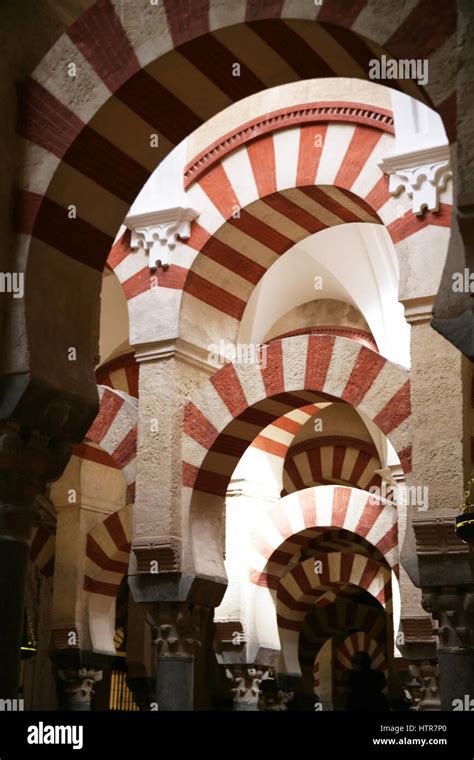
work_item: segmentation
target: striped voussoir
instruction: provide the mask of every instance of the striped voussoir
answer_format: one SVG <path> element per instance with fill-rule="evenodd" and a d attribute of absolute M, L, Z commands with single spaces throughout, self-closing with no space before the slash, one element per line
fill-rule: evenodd
<path fill-rule="evenodd" d="M 310 558 L 290 570 L 277 583 L 277 620 L 280 628 L 299 631 L 307 614 L 312 608 L 329 605 L 338 598 L 355 599 L 359 591 L 364 590 L 383 606 L 387 612 L 391 612 L 391 578 L 389 569 L 369 558 L 356 554 L 334 552 L 320 555 L 321 564 L 316 571 L 314 558 Z"/>
<path fill-rule="evenodd" d="M 315 403 L 292 410 L 265 427 L 255 438 L 251 445 L 252 448 L 263 452 L 267 455 L 275 457 L 281 460 L 284 460 L 295 437 L 306 423 L 320 411 L 324 408 L 329 405 L 329 402 L 318 404 Z"/>
<path fill-rule="evenodd" d="M 378 521 L 377 529 L 373 531 L 373 535 L 386 530 L 383 541 L 378 543 L 385 549 L 386 555 L 362 536 L 352 531 L 339 528 L 308 528 L 292 535 L 282 542 L 272 551 L 266 536 L 271 535 L 273 540 L 280 541 L 275 532 L 276 527 L 280 535 L 287 519 L 285 513 L 279 513 L 278 509 L 272 509 L 265 525 L 265 518 L 253 527 L 251 533 L 251 559 L 254 564 L 250 571 L 250 580 L 256 584 L 271 588 L 277 588 L 279 579 L 286 573 L 289 568 L 311 556 L 315 557 L 324 552 L 333 552 L 356 553 L 370 558 L 377 562 L 389 564 L 388 559 L 394 561 L 398 558 L 397 533 L 393 508 L 387 508 L 385 514 L 377 512 L 366 518 Z M 368 524 L 364 529 L 360 528 L 362 532 L 367 533 Z M 393 569 L 398 574 L 398 564 Z"/>
<path fill-rule="evenodd" d="M 33 528 L 30 549 L 30 559 L 38 568 L 41 573 L 47 577 L 52 577 L 54 569 L 55 543 L 55 535 L 45 525 L 40 525 Z"/>
<path fill-rule="evenodd" d="M 334 483 L 345 484 L 368 491 L 373 486 L 379 487 L 381 483 L 381 476 L 374 472 L 382 467 L 379 455 L 375 446 L 360 439 L 341 436 L 319 436 L 304 441 L 291 447 L 285 460 L 283 482 L 285 495 L 315 485 L 328 485 Z"/>
<path fill-rule="evenodd" d="M 108 597 L 116 597 L 123 576 L 127 573 L 132 531 L 132 505 L 127 505 L 120 510 L 111 514 L 89 532 L 87 536 L 86 547 L 86 557 L 84 583 L 84 590 Z"/>
<path fill-rule="evenodd" d="M 336 685 L 339 689 L 343 689 L 346 682 L 347 671 L 352 669 L 352 659 L 354 655 L 359 652 L 363 652 L 370 656 L 371 664 L 371 668 L 383 672 L 386 677 L 389 669 L 386 654 L 386 648 L 373 638 L 366 632 L 359 631 L 352 634 L 345 639 L 337 649 L 335 657 L 335 677 Z"/>
<path fill-rule="evenodd" d="M 455 46 L 456 13 L 454 3 L 441 4 L 436 0 L 407 0 L 402 9 L 393 4 L 380 17 L 377 0 L 358 0 L 342 13 L 339 2 L 316 6 L 307 0 L 274 0 L 264 3 L 251 0 L 223 3 L 219 0 L 166 0 L 136 13 L 136 0 L 100 0 L 91 4 L 53 46 L 24 85 L 19 112 L 18 132 L 25 142 L 23 182 L 18 199 L 18 230 L 31 237 L 30 252 L 36 255 L 58 251 L 84 265 L 101 270 L 122 219 L 151 172 L 162 161 L 170 149 L 216 113 L 247 96 L 283 84 L 320 77 L 354 77 L 369 80 L 370 61 L 382 53 L 403 58 L 428 58 L 431 76 L 425 91 L 410 79 L 390 80 L 389 84 L 434 105 L 441 114 L 452 141 L 455 122 L 455 94 L 450 62 Z M 78 77 L 65 85 L 64 61 L 76 62 Z M 72 235 L 66 205 L 74 202 L 78 212 Z M 240 63 L 240 77 L 233 76 L 233 64 Z M 385 181 L 381 190 L 374 186 L 374 195 L 386 194 Z M 149 138 L 153 133 L 160 138 L 156 148 Z M 179 280 L 179 273 L 168 272 L 169 279 Z M 357 124 L 355 130 L 376 131 Z"/>
<path fill-rule="evenodd" d="M 328 398 L 345 401 L 368 416 L 392 442 L 405 472 L 411 471 L 411 416 L 409 372 L 356 342 L 341 337 L 312 335 L 292 337 L 273 342 L 268 347 L 266 368 L 253 364 L 226 364 L 207 381 L 185 408 L 183 446 L 183 485 L 203 492 L 224 496 L 232 473 L 245 450 L 265 426 L 288 413 L 289 408 L 300 408 L 319 401 L 313 394 L 324 394 Z"/>
<path fill-rule="evenodd" d="M 136 399 L 126 393 L 103 386 L 98 386 L 100 401 L 99 413 L 86 435 L 87 439 L 95 443 L 109 455 L 123 474 L 128 485 L 129 498 L 133 501 L 135 494 L 138 408 Z"/>
<path fill-rule="evenodd" d="M 217 310 L 231 324 L 240 321 L 253 290 L 269 268 L 287 251 L 310 235 L 344 223 L 376 223 L 385 225 L 395 245 L 406 245 L 405 241 L 415 235 L 424 235 L 426 228 L 450 227 L 452 206 L 442 202 L 438 214 L 428 213 L 421 217 L 413 215 L 408 197 L 403 195 L 395 200 L 388 189 L 388 180 L 379 167 L 380 160 L 393 149 L 393 137 L 376 124 L 372 127 L 351 123 L 349 115 L 346 120 L 297 126 L 278 133 L 278 124 L 268 117 L 275 131 L 234 149 L 217 163 L 207 161 L 205 170 L 186 193 L 186 204 L 199 210 L 199 219 L 192 224 L 190 238 L 175 249 L 171 266 L 153 281 L 154 287 L 184 291 L 181 320 L 192 322 L 187 311 L 193 307 L 196 300 L 209 311 L 209 319 L 215 319 Z M 149 263 L 143 252 L 132 252 L 127 231 L 114 246 L 108 261 L 120 280 L 127 299 L 136 299 L 150 289 Z"/>
<path fill-rule="evenodd" d="M 305 619 L 299 638 L 299 657 L 302 665 L 310 666 L 314 663 L 317 653 L 328 639 L 340 640 L 348 630 L 359 630 L 367 633 L 380 644 L 384 645 L 387 639 L 386 627 L 387 619 L 382 607 L 376 607 L 365 604 L 359 599 L 355 600 L 338 599 L 336 604 L 314 607 Z"/>
<path fill-rule="evenodd" d="M 122 391 L 135 398 L 138 398 L 138 364 L 135 358 L 134 351 L 115 358 L 105 363 L 96 369 L 95 375 L 97 383 L 116 390 Z"/>
<path fill-rule="evenodd" d="M 311 529 L 327 530 L 342 529 L 361 539 L 380 553 L 370 558 L 382 556 L 388 567 L 398 573 L 398 541 L 397 512 L 394 506 L 366 492 L 357 489 L 339 486 L 319 486 L 295 492 L 283 498 L 255 521 L 251 536 L 251 558 L 250 581 L 259 585 L 276 588 L 290 561 L 294 562 L 299 550 L 312 539 Z M 333 537 L 332 546 L 347 553 L 346 542 L 336 545 Z M 324 544 L 314 543 L 320 550 Z M 356 544 L 355 550 L 360 552 L 360 546 Z"/>

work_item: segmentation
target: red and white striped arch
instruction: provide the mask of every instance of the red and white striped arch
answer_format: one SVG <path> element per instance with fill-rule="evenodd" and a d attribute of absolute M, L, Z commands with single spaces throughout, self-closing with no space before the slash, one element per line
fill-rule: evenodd
<path fill-rule="evenodd" d="M 322 486 L 299 491 L 282 498 L 279 503 L 255 520 L 252 533 L 250 559 L 251 563 L 250 580 L 258 585 L 276 589 L 280 578 L 286 573 L 289 561 L 293 563 L 302 546 L 313 538 L 312 528 L 327 529 L 341 528 L 364 539 L 380 553 L 389 567 L 396 572 L 398 568 L 398 544 L 397 511 L 392 505 L 377 499 L 371 494 L 356 489 L 338 486 Z"/>
<path fill-rule="evenodd" d="M 127 572 L 131 542 L 132 520 L 132 510 L 131 505 L 127 505 L 120 510 L 109 515 L 88 533 L 86 544 L 86 558 L 84 582 L 84 589 L 94 594 L 115 598 L 122 578 Z"/>
<path fill-rule="evenodd" d="M 280 460 L 284 460 L 295 437 L 306 423 L 326 407 L 331 402 L 323 402 L 319 404 L 315 403 L 292 410 L 286 414 L 270 423 L 256 436 L 251 445 L 253 448 L 263 452 Z"/>
<path fill-rule="evenodd" d="M 117 391 L 103 386 L 99 386 L 100 406 L 98 414 L 86 435 L 86 439 L 95 443 L 110 455 L 116 465 L 122 472 L 128 485 L 129 497 L 134 501 L 135 493 L 138 408 L 136 399 L 121 391 Z"/>
<path fill-rule="evenodd" d="M 97 383 L 108 387 L 114 390 L 122 391 L 135 398 L 138 398 L 138 364 L 135 358 L 135 354 L 131 352 L 115 358 L 105 363 L 98 367 L 95 373 Z"/>
<path fill-rule="evenodd" d="M 392 129 L 384 120 L 389 112 L 378 114 L 369 127 L 370 118 L 358 124 L 359 113 L 368 113 L 360 103 L 322 103 L 288 107 L 262 117 L 270 132 L 255 140 L 254 128 L 241 127 L 242 139 L 222 140 L 230 145 L 223 158 L 216 162 L 217 147 L 210 146 L 207 160 L 197 157 L 194 181 L 186 193 L 186 204 L 199 210 L 199 219 L 192 224 L 190 239 L 176 250 L 171 267 L 158 277 L 158 288 L 184 290 L 181 312 L 183 330 L 190 320 L 188 311 L 194 309 L 194 300 L 199 301 L 200 315 L 210 307 L 210 319 L 218 310 L 229 324 L 240 321 L 253 289 L 271 265 L 286 251 L 309 235 L 347 222 L 367 222 L 385 224 L 395 244 L 400 244 L 429 227 L 450 227 L 451 205 L 441 204 L 440 213 L 414 217 L 407 196 L 394 199 L 388 190 L 388 180 L 379 167 L 379 161 L 393 149 Z M 137 299 L 151 287 L 147 260 L 131 253 L 129 233 L 125 233 L 112 250 L 109 263 L 121 280 L 127 299 Z M 308 124 L 308 112 L 322 110 L 325 121 Z M 283 115 L 295 126 L 281 131 Z M 300 114 L 300 126 L 294 114 Z"/>
<path fill-rule="evenodd" d="M 379 119 L 372 125 L 353 123 L 354 103 L 336 103 L 329 110 L 341 110 L 340 120 L 334 123 L 319 123 L 294 127 L 253 140 L 251 130 L 245 144 L 218 163 L 212 163 L 187 192 L 187 203 L 200 211 L 199 221 L 193 224 L 190 238 L 183 252 L 183 290 L 182 321 L 189 321 L 188 310 L 193 308 L 194 298 L 231 318 L 240 320 L 253 289 L 266 271 L 282 254 L 307 236 L 336 225 L 351 222 L 368 222 L 385 224 L 394 244 L 400 245 L 429 227 L 450 226 L 451 206 L 443 203 L 438 214 L 426 214 L 423 218 L 413 215 L 407 197 L 393 198 L 388 189 L 388 179 L 377 164 L 393 149 L 393 137 Z M 192 263 L 186 275 L 186 251 L 193 248 L 199 255 L 187 257 Z M 303 115 L 315 105 L 300 106 Z M 166 277 L 161 281 L 166 288 Z"/>
<path fill-rule="evenodd" d="M 120 585 L 128 570 L 132 531 L 132 506 L 128 503 L 125 507 L 109 515 L 92 529 L 87 536 L 84 575 L 85 606 L 90 637 L 93 651 L 115 655 L 114 637 L 115 633 L 116 601 Z"/>
<path fill-rule="evenodd" d="M 322 572 L 316 572 L 313 558 L 304 561 L 285 574 L 279 581 L 276 592 L 277 604 L 277 621 L 280 628 L 296 631 L 300 630 L 306 616 L 312 607 L 324 606 L 334 601 L 339 596 L 344 597 L 345 589 L 349 590 L 350 598 L 353 594 L 353 588 L 368 591 L 387 611 L 391 613 L 391 574 L 389 569 L 369 558 L 356 554 L 334 552 L 320 556 L 326 558 L 322 563 Z"/>
<path fill-rule="evenodd" d="M 335 658 L 335 678 L 336 686 L 339 691 L 343 689 L 346 683 L 347 671 L 352 670 L 352 658 L 358 652 L 363 652 L 370 656 L 371 664 L 371 668 L 383 672 L 386 678 L 388 677 L 389 669 L 385 648 L 366 632 L 358 631 L 347 637 L 339 646 L 336 651 Z"/>
<path fill-rule="evenodd" d="M 232 473 L 244 451 L 261 429 L 258 416 L 253 414 L 254 409 L 265 412 L 266 425 L 286 413 L 288 408 L 275 407 L 274 402 L 280 399 L 293 408 L 305 406 L 311 401 L 308 392 L 322 393 L 344 400 L 367 415 L 391 441 L 405 470 L 410 472 L 411 430 L 410 384 L 408 372 L 367 348 L 347 339 L 333 336 L 299 336 L 272 342 L 268 348 L 266 368 L 251 364 L 227 364 L 210 378 L 185 408 L 183 447 L 183 486 L 202 492 L 224 496 Z"/>
<path fill-rule="evenodd" d="M 299 658 L 302 666 L 313 666 L 317 652 L 329 637 L 339 641 L 347 630 L 359 630 L 364 632 L 380 644 L 384 645 L 387 639 L 386 628 L 387 618 L 382 607 L 369 606 L 358 601 L 341 599 L 335 604 L 313 608 L 310 615 L 305 619 L 299 639 Z"/>
<path fill-rule="evenodd" d="M 284 466 L 284 495 L 316 485 L 327 485 L 333 483 L 345 484 L 368 491 L 373 486 L 380 486 L 382 477 L 374 472 L 382 466 L 379 455 L 375 446 L 360 439 L 338 436 L 319 436 L 303 441 L 291 447 L 287 455 Z"/>
<path fill-rule="evenodd" d="M 431 76 L 427 91 L 452 135 L 455 121 L 455 91 L 449 63 L 454 51 L 456 16 L 453 3 L 440 4 L 437 0 L 406 0 L 402 8 L 391 3 L 380 17 L 377 0 L 358 0 L 342 12 L 339 3 L 325 3 L 321 8 L 306 0 L 236 0 L 166 0 L 137 13 L 136 0 L 96 0 L 56 42 L 22 86 L 17 122 L 23 160 L 18 172 L 16 226 L 32 282 L 41 278 L 43 290 L 58 294 L 47 310 L 26 293 L 25 304 L 28 314 L 30 361 L 33 371 L 38 367 L 46 383 L 56 372 L 54 353 L 46 353 L 41 336 L 50 329 L 62 340 L 88 353 L 98 299 L 99 277 L 120 224 L 147 178 L 172 148 L 218 112 L 248 96 L 275 86 L 317 77 L 355 77 L 368 80 L 370 61 L 384 52 L 390 56 L 429 59 Z M 68 391 L 86 386 L 92 391 L 92 367 L 76 362 L 64 374 Z M 426 93 L 412 81 L 390 81 L 392 85 L 426 101 Z M 76 62 L 79 87 L 65 75 L 65 62 Z M 77 207 L 73 234 L 67 207 L 72 203 Z M 233 63 L 241 64 L 241 77 L 233 76 Z M 159 148 L 155 148 L 149 135 L 159 136 Z M 89 316 L 77 321 L 77 313 Z M 77 289 L 79 279 L 85 286 Z"/>
<path fill-rule="evenodd" d="M 28 177 L 22 222 L 31 228 L 35 220 L 37 238 L 67 248 L 66 254 L 96 264 L 100 248 L 124 215 L 124 204 L 130 204 L 152 170 L 174 146 L 206 120 L 230 104 L 266 88 L 314 77 L 354 77 L 368 80 L 370 61 L 384 51 L 393 56 L 429 59 L 431 77 L 425 92 L 411 80 L 389 81 L 391 86 L 427 101 L 426 90 L 443 117 L 449 132 L 453 131 L 455 95 L 448 62 L 454 51 L 456 13 L 451 4 L 440 5 L 436 0 L 407 0 L 401 8 L 387 7 L 381 19 L 376 0 L 358 0 L 341 12 L 340 3 L 317 6 L 304 0 L 276 0 L 266 4 L 256 0 L 239 0 L 230 4 L 222 0 L 166 0 L 137 13 L 135 0 L 97 0 L 78 18 L 41 61 L 26 84 L 19 120 L 20 135 L 26 140 Z M 68 179 L 75 185 L 68 197 L 86 199 L 87 190 L 93 190 L 94 204 L 111 210 L 105 218 L 83 203 L 75 243 L 67 233 L 62 244 L 60 231 L 46 227 L 53 217 L 63 226 L 59 188 Z M 82 88 L 64 84 L 64 60 L 77 62 Z M 150 147 L 150 131 L 159 134 L 160 149 Z M 84 234 L 95 247 L 80 254 Z M 241 77 L 232 76 L 232 64 L 241 64 Z M 55 116 L 56 129 L 51 129 L 51 113 Z"/>

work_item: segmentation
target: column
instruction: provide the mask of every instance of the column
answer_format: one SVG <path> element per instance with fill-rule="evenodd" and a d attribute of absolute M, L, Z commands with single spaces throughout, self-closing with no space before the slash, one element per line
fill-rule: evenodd
<path fill-rule="evenodd" d="M 135 603 L 131 594 L 129 594 L 128 603 L 127 628 L 127 686 L 133 694 L 134 699 L 140 711 L 151 711 L 151 705 L 155 701 L 155 684 L 150 627 L 147 623 L 145 606 Z"/>
<path fill-rule="evenodd" d="M 43 492 L 48 480 L 59 475 L 66 463 L 68 454 L 66 448 L 58 445 L 57 449 L 48 448 L 49 437 L 32 431 L 20 435 L 20 426 L 11 422 L 4 425 L 0 430 L 0 608 L 3 612 L 0 616 L 0 699 L 16 699 L 20 670 L 20 651 L 24 614 L 24 593 L 34 515 L 34 499 L 37 494 Z"/>
<path fill-rule="evenodd" d="M 438 651 L 441 705 L 442 710 L 470 710 L 471 699 L 474 699 L 474 586 L 446 586 L 425 592 L 423 596 L 423 606 L 438 622 Z"/>
<path fill-rule="evenodd" d="M 33 501 L 24 490 L 21 483 L 14 483 L 15 477 L 9 477 L 2 481 L 0 488 L 0 600 L 2 611 L 0 618 L 0 699 L 16 698 L 20 671 L 20 647 L 22 635 L 24 611 L 24 594 L 32 525 Z"/>
<path fill-rule="evenodd" d="M 194 703 L 194 660 L 196 651 L 200 645 L 200 631 L 202 615 L 210 612 L 199 606 L 181 602 L 161 602 L 148 612 L 148 620 L 153 625 L 152 632 L 153 642 L 156 648 L 156 701 L 158 711 L 192 711 Z"/>
<path fill-rule="evenodd" d="M 401 624 L 403 636 L 403 643 L 399 643 L 398 647 L 404 658 L 409 664 L 408 669 L 410 676 L 410 681 L 403 684 L 408 688 L 413 700 L 413 708 L 422 711 L 440 711 L 439 682 L 439 676 L 436 638 L 434 634 L 434 625 L 431 616 L 424 614 L 420 604 L 420 612 L 403 618 Z"/>

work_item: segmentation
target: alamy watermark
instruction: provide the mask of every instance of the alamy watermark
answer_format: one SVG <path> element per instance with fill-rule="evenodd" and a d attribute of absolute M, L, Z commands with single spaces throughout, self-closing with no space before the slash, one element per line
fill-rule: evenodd
<path fill-rule="evenodd" d="M 408 79 L 416 81 L 420 85 L 425 85 L 428 83 L 429 69 L 429 64 L 428 59 L 397 59 L 389 58 L 384 54 L 378 59 L 371 59 L 369 62 L 369 70 L 368 75 L 371 80 L 391 79 L 398 80 Z"/>
<path fill-rule="evenodd" d="M 267 364 L 267 345 L 262 345 L 255 343 L 246 344 L 242 343 L 238 343 L 234 344 L 221 339 L 218 344 L 212 344 L 208 346 L 208 361 L 220 364 L 232 363 L 235 364 L 255 364 L 262 368 L 266 368 Z"/>
<path fill-rule="evenodd" d="M 474 293 L 474 272 L 471 273 L 469 269 L 465 268 L 463 272 L 456 272 L 452 274 L 452 291 L 456 293 Z"/>
<path fill-rule="evenodd" d="M 12 272 L 0 272 L 0 293 L 12 293 L 14 298 L 23 298 L 24 294 L 24 273 Z"/>
<path fill-rule="evenodd" d="M 469 694 L 465 694 L 463 699 L 459 698 L 453 700 L 452 705 L 453 711 L 474 711 L 474 698 L 471 698 Z"/>
<path fill-rule="evenodd" d="M 421 511 L 427 511 L 428 507 L 428 486 L 425 485 L 421 486 L 414 485 L 408 486 L 404 484 L 388 484 L 383 481 L 381 486 L 370 486 L 369 491 L 370 495 L 369 500 L 370 505 L 377 505 L 381 498 L 401 506 L 414 507 Z"/>
<path fill-rule="evenodd" d="M 0 699 L 0 712 L 9 711 L 24 711 L 24 699 Z"/>

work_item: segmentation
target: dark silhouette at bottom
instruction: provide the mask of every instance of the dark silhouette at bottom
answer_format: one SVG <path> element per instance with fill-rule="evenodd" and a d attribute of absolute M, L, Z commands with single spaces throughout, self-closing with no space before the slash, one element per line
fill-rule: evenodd
<path fill-rule="evenodd" d="M 389 711 L 389 706 L 387 698 L 382 692 L 385 686 L 385 677 L 380 671 L 376 671 L 371 668 L 371 660 L 368 654 L 364 652 L 357 652 L 352 659 L 352 670 L 348 672 L 347 681 L 347 694 L 346 711 Z"/>

